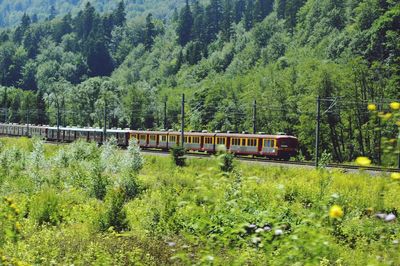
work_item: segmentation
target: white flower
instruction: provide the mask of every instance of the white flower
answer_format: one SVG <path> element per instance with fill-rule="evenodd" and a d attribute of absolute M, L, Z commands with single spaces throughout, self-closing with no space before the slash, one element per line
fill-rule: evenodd
<path fill-rule="evenodd" d="M 387 215 L 384 213 L 377 213 L 375 216 L 380 219 L 385 219 Z"/>
<path fill-rule="evenodd" d="M 395 220 L 396 218 L 396 216 L 392 213 L 391 213 L 387 215 L 385 219 L 385 222 L 390 222 Z"/>
<path fill-rule="evenodd" d="M 255 232 L 257 233 L 261 233 L 265 231 L 264 230 L 263 228 L 259 228 L 258 229 L 257 228 Z"/>
<path fill-rule="evenodd" d="M 283 234 L 283 230 L 279 229 L 276 229 L 274 233 L 276 236 L 282 235 Z"/>
<path fill-rule="evenodd" d="M 168 246 L 172 247 L 176 246 L 176 243 L 174 242 L 167 242 Z"/>

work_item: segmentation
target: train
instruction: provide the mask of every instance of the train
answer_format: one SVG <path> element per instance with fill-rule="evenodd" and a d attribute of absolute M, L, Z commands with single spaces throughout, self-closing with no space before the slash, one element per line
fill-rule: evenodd
<path fill-rule="evenodd" d="M 294 136 L 283 134 L 270 135 L 262 133 L 257 134 L 222 132 L 216 132 L 200 131 L 202 132 L 184 131 L 184 146 L 187 151 L 195 151 L 216 154 L 220 148 L 236 155 L 249 155 L 273 159 L 288 160 L 292 157 L 296 156 L 298 152 L 299 143 L 298 139 Z M 70 142 L 81 140 L 102 144 L 104 139 L 104 132 L 102 128 L 80 127 L 58 127 L 42 125 L 27 125 L 18 124 L 0 123 L 0 135 L 9 136 L 20 136 L 37 137 L 49 141 Z M 135 137 L 141 149 L 153 149 L 168 150 L 175 146 L 181 145 L 181 132 L 169 130 L 152 131 L 148 130 L 135 130 L 127 129 L 113 128 L 106 130 L 106 139 L 114 137 L 120 146 L 125 147 L 129 145 L 129 140 Z"/>

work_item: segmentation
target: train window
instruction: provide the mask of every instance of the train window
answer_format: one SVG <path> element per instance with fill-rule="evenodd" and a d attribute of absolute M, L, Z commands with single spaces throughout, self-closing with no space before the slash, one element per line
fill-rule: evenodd
<path fill-rule="evenodd" d="M 247 139 L 247 146 L 254 146 L 252 147 L 257 146 L 257 139 Z"/>
<path fill-rule="evenodd" d="M 176 142 L 176 136 L 169 136 L 169 142 L 174 143 Z"/>
<path fill-rule="evenodd" d="M 225 145 L 225 138 L 223 138 L 219 137 L 218 139 L 217 137 L 217 144 L 220 145 Z"/>
<path fill-rule="evenodd" d="M 156 141 L 156 137 L 158 136 L 154 135 L 150 135 L 150 141 Z"/>
<path fill-rule="evenodd" d="M 167 136 L 160 136 L 159 140 L 161 141 L 159 142 L 167 142 Z"/>
<path fill-rule="evenodd" d="M 142 141 L 146 141 L 146 135 L 140 135 L 140 140 Z"/>
<path fill-rule="evenodd" d="M 204 143 L 207 144 L 213 144 L 213 138 L 211 137 L 205 137 Z"/>
<path fill-rule="evenodd" d="M 267 148 L 274 147 L 274 140 L 270 140 L 264 139 L 264 147 L 269 147 Z"/>
<path fill-rule="evenodd" d="M 192 143 L 196 143 L 196 144 L 200 143 L 200 138 L 198 137 L 192 137 Z"/>
<path fill-rule="evenodd" d="M 241 139 L 239 138 L 232 138 L 232 145 L 235 146 L 240 146 L 240 143 Z"/>

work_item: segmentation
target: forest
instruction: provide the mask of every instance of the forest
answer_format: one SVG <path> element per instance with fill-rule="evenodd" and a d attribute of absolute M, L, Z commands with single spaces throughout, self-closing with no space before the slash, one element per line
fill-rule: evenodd
<path fill-rule="evenodd" d="M 322 150 L 336 161 L 350 161 L 361 154 L 379 162 L 393 163 L 380 148 L 387 143 L 394 145 L 393 139 L 398 133 L 398 128 L 390 113 L 389 103 L 400 99 L 400 2 L 393 0 L 224 0 L 195 1 L 163 1 L 158 8 L 156 1 L 142 1 L 146 8 L 141 11 L 133 11 L 137 1 L 120 2 L 111 7 L 94 2 L 66 1 L 63 10 L 55 3 L 54 14 L 42 10 L 35 16 L 24 12 L 16 26 L 0 29 L 0 121 L 20 123 L 53 124 L 91 126 L 102 126 L 104 109 L 107 108 L 109 126 L 154 129 L 169 128 L 178 129 L 180 124 L 181 93 L 186 93 L 186 130 L 252 131 L 253 101 L 257 101 L 257 131 L 270 133 L 283 132 L 297 136 L 301 144 L 301 158 L 313 158 L 313 152 L 317 96 L 322 97 L 321 107 L 323 111 L 321 129 Z M 368 103 L 376 103 L 377 111 L 372 113 L 367 110 Z M 167 107 L 167 116 L 163 115 L 164 103 Z M 1 1 L 0 6 L 4 6 L 7 1 Z M 45 12 L 51 17 L 42 17 Z"/>

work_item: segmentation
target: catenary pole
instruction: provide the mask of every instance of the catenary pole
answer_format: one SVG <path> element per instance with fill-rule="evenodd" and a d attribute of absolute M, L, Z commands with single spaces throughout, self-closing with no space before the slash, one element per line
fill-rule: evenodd
<path fill-rule="evenodd" d="M 182 94 L 181 112 L 181 144 L 184 149 L 185 140 L 184 142 L 184 136 L 185 120 L 184 122 L 185 118 L 185 110 L 184 106 L 185 102 L 185 94 Z"/>
<path fill-rule="evenodd" d="M 57 98 L 57 140 L 59 143 L 60 139 L 60 108 L 59 103 Z"/>
<path fill-rule="evenodd" d="M 320 111 L 320 96 L 318 96 L 317 99 L 317 110 L 316 123 L 315 142 L 315 167 L 318 168 L 319 162 L 319 145 L 320 139 L 319 141 L 320 135 L 320 120 L 321 116 Z"/>
<path fill-rule="evenodd" d="M 167 97 L 165 97 L 164 102 L 164 129 L 166 130 L 168 129 L 167 124 Z"/>
<path fill-rule="evenodd" d="M 104 118 L 103 127 L 103 145 L 106 142 L 107 138 L 107 102 L 105 98 L 104 100 L 104 115 L 103 120 Z"/>
<path fill-rule="evenodd" d="M 256 134 L 257 127 L 256 123 L 257 121 L 256 116 L 257 118 L 257 104 L 256 100 L 254 100 L 253 105 L 253 134 Z"/>

